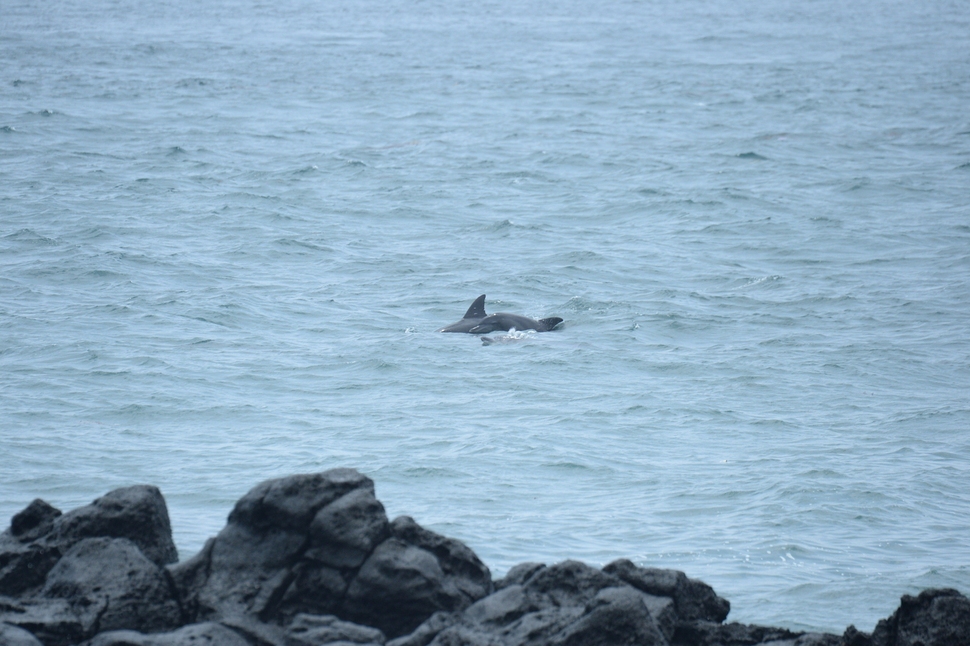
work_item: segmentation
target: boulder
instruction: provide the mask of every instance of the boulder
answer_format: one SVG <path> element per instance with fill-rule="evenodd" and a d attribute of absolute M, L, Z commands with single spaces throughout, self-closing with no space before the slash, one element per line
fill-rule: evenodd
<path fill-rule="evenodd" d="M 567 626 L 550 640 L 550 643 L 565 646 L 667 646 L 667 641 L 661 633 L 640 592 L 629 586 L 602 588 L 591 601 L 587 604 L 581 617 Z"/>
<path fill-rule="evenodd" d="M 122 538 L 128 539 L 140 549 L 146 557 L 160 566 L 177 562 L 179 557 L 173 541 L 169 518 L 165 501 L 157 487 L 146 485 L 137 485 L 112 491 L 89 505 L 69 512 L 57 518 L 52 524 L 51 540 L 64 551 L 75 543 L 85 538 L 101 537 Z"/>
<path fill-rule="evenodd" d="M 660 622 L 672 633 L 674 624 L 673 601 L 644 593 L 614 576 L 576 561 L 568 561 L 548 567 L 535 564 L 513 569 L 502 581 L 501 589 L 475 603 L 463 611 L 450 614 L 435 614 L 408 636 L 389 642 L 389 646 L 446 646 L 454 644 L 473 646 L 560 646 L 611 644 L 640 644 L 644 646 L 666 646 L 668 641 Z"/>
<path fill-rule="evenodd" d="M 41 587 L 44 583 L 47 574 L 60 558 L 62 553 L 58 547 L 35 542 L 24 544 L 13 538 L 9 532 L 5 532 L 0 538 L 0 594 L 18 596 Z"/>
<path fill-rule="evenodd" d="M 53 521 L 63 513 L 39 498 L 33 501 L 23 510 L 11 518 L 10 534 L 21 542 L 29 542 L 47 534 L 53 527 Z"/>
<path fill-rule="evenodd" d="M 676 570 L 638 567 L 625 558 L 613 562 L 604 567 L 603 571 L 614 575 L 636 588 L 649 594 L 666 597 L 673 599 L 678 618 L 683 621 L 702 620 L 719 623 L 724 621 L 730 610 L 730 602 L 716 595 L 711 587 L 704 582 L 688 578 L 683 572 Z"/>
<path fill-rule="evenodd" d="M 160 566 L 177 561 L 177 553 L 172 537 L 169 519 L 164 499 L 156 487 L 141 485 L 113 491 L 85 506 L 64 514 L 38 498 L 12 518 L 10 528 L 0 535 L 0 594 L 20 596 L 36 592 L 44 583 L 46 576 L 64 554 L 82 539 L 101 537 L 129 539 L 151 560 Z"/>
<path fill-rule="evenodd" d="M 351 492 L 362 489 L 373 494 L 373 481 L 351 469 L 335 469 L 321 474 L 298 475 L 261 483 L 239 500 L 230 514 L 226 527 L 194 558 L 170 568 L 185 605 L 197 619 L 211 619 L 243 613 L 253 613 L 268 618 L 274 615 L 287 590 L 307 566 L 296 568 L 311 546 L 309 528 L 316 515 L 321 509 Z"/>
<path fill-rule="evenodd" d="M 52 569 L 39 596 L 47 599 L 64 600 L 78 618 L 84 635 L 89 637 L 106 630 L 127 629 L 143 631 L 159 631 L 175 628 L 183 623 L 181 613 L 163 569 L 148 559 L 134 543 L 127 539 L 114 539 L 101 537 L 82 540 L 69 550 Z"/>
<path fill-rule="evenodd" d="M 402 516 L 395 519 L 390 526 L 390 535 L 430 553 L 438 560 L 443 573 L 465 598 L 466 605 L 491 593 L 492 589 L 491 573 L 472 550 L 463 543 L 455 539 L 445 537 L 422 527 L 410 517 Z"/>
<path fill-rule="evenodd" d="M 343 608 L 347 616 L 354 621 L 375 626 L 392 636 L 409 633 L 437 610 L 449 611 L 460 610 L 466 600 L 458 588 L 445 575 L 440 563 L 431 553 L 393 537 L 382 543 L 366 561 L 349 586 Z"/>
<path fill-rule="evenodd" d="M 967 646 L 970 642 L 970 599 L 954 589 L 930 589 L 922 591 L 918 596 L 902 595 L 900 606 L 889 618 L 879 621 L 871 636 L 871 646 Z"/>
<path fill-rule="evenodd" d="M 438 610 L 454 611 L 465 608 L 491 591 L 490 572 L 465 544 L 425 529 L 406 516 L 389 523 L 370 479 L 351 469 L 337 469 L 318 474 L 300 475 L 264 482 L 245 495 L 235 506 L 224 529 L 194 558 L 169 568 L 183 608 L 191 621 L 218 620 L 241 615 L 253 616 L 262 621 L 285 624 L 298 615 L 329 615 L 372 626 L 393 637 L 410 631 Z"/>
<path fill-rule="evenodd" d="M 48 646 L 67 646 L 105 630 L 128 629 L 147 631 L 166 630 L 181 626 L 183 617 L 164 570 L 147 558 L 131 540 L 100 537 L 83 539 L 70 548 L 48 572 L 42 588 L 18 604 L 4 604 L 0 611 L 0 620 L 27 630 Z"/>
<path fill-rule="evenodd" d="M 0 594 L 9 595 L 18 595 L 41 586 L 47 573 L 60 558 L 61 552 L 56 546 L 43 544 L 37 541 L 52 531 L 54 520 L 60 516 L 61 512 L 41 499 L 36 499 L 23 510 L 12 517 L 10 528 L 0 535 Z"/>

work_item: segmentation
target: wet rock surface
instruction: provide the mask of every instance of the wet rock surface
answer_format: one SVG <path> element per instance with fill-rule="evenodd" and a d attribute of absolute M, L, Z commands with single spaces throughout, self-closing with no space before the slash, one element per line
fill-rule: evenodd
<path fill-rule="evenodd" d="M 178 563 L 165 503 L 158 488 L 142 485 L 113 491 L 82 508 L 64 514 L 41 499 L 30 503 L 0 536 L 0 646 L 350 646 L 606 646 L 611 645 L 682 646 L 970 646 L 970 600 L 956 590 L 930 590 L 902 598 L 899 608 L 868 634 L 850 625 L 842 635 L 794 632 L 781 628 L 725 623 L 731 605 L 706 584 L 675 570 L 641 567 L 623 558 L 598 569 L 573 560 L 556 564 L 522 563 L 497 582 L 471 549 L 459 541 L 431 532 L 407 516 L 389 520 L 369 478 L 349 468 L 292 476 L 260 483 L 236 503 L 223 530 L 194 557 Z"/>

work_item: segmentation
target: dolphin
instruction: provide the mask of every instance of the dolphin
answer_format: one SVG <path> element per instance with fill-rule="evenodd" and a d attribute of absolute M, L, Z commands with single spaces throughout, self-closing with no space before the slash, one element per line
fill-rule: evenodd
<path fill-rule="evenodd" d="M 484 304 L 486 294 L 481 294 L 470 306 L 461 320 L 440 329 L 437 332 L 459 332 L 480 335 L 487 334 L 497 330 L 508 331 L 513 328 L 518 331 L 533 330 L 540 332 L 552 330 L 564 320 L 558 317 L 547 318 L 536 320 L 524 316 L 507 313 L 486 314 Z"/>

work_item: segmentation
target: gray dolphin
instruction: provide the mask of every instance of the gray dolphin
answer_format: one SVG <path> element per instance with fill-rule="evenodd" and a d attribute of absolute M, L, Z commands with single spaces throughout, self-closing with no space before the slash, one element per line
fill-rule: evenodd
<path fill-rule="evenodd" d="M 558 317 L 547 318 L 536 320 L 524 316 L 507 313 L 499 313 L 487 315 L 484 308 L 485 294 L 481 294 L 470 306 L 461 320 L 440 329 L 439 332 L 458 332 L 482 335 L 498 330 L 507 331 L 513 328 L 518 331 L 533 330 L 540 332 L 552 330 L 564 320 Z"/>

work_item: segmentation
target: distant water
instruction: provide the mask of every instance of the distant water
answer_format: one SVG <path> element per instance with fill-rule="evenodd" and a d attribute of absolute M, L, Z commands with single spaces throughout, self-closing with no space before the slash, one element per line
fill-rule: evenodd
<path fill-rule="evenodd" d="M 38 495 L 66 511 L 123 484 L 157 483 L 168 501 L 180 554 L 187 559 L 221 528 L 234 501 L 262 479 L 350 465 L 371 476 L 387 509 L 467 542 L 499 576 L 518 561 L 576 558 L 599 566 L 619 556 L 701 577 L 733 603 L 732 620 L 841 632 L 850 622 L 867 631 L 895 609 L 900 595 L 935 585 L 970 591 L 970 8 L 966 1 L 495 1 L 3 0 L 0 11 L 0 525 Z M 562 330 L 485 348 L 475 336 L 435 334 L 485 292 L 489 310 L 565 318 Z"/>

